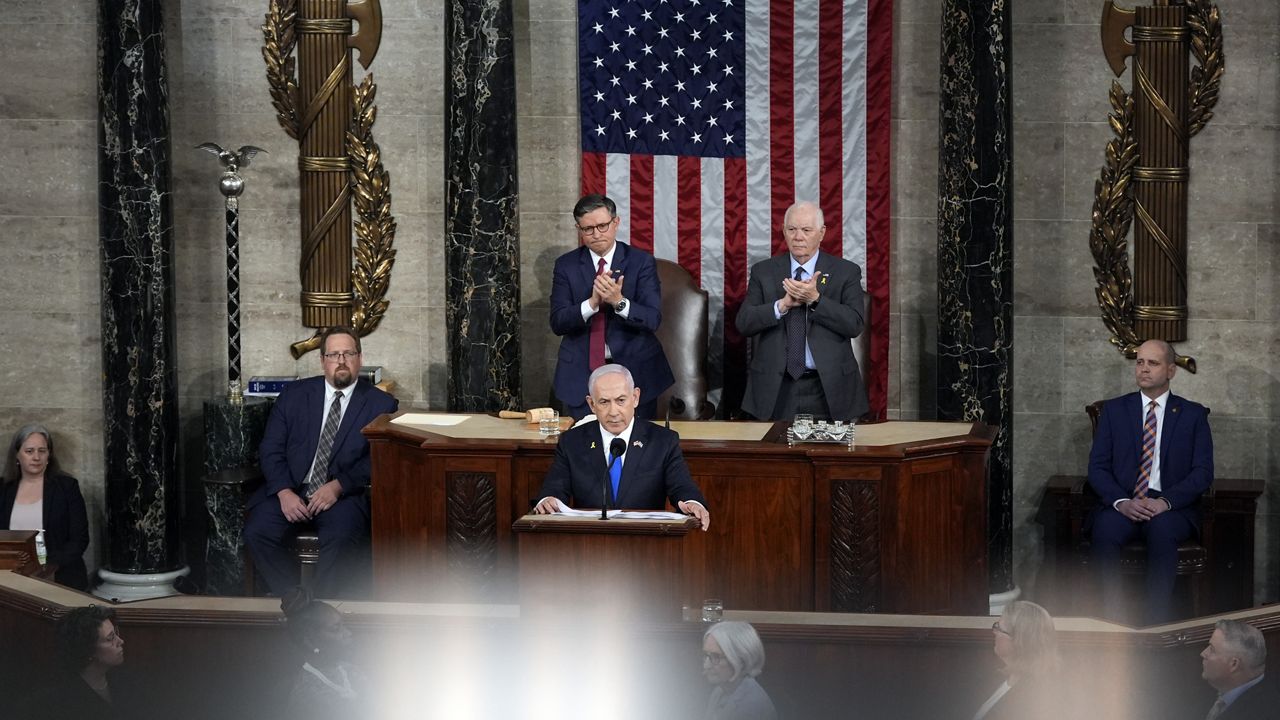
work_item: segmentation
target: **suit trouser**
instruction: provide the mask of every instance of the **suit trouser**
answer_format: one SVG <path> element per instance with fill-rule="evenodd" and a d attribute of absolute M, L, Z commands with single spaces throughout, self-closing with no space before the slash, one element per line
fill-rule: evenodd
<path fill-rule="evenodd" d="M 831 415 L 817 370 L 808 370 L 799 379 L 794 379 L 788 374 L 784 374 L 771 418 L 761 419 L 790 420 L 798 413 L 812 414 L 815 420 L 831 420 Z"/>
<path fill-rule="evenodd" d="M 1111 507 L 1096 509 L 1092 522 L 1091 555 L 1101 581 L 1104 606 L 1108 613 L 1122 606 L 1123 600 L 1120 561 L 1124 546 L 1139 537 L 1143 538 L 1147 548 L 1145 609 L 1147 621 L 1153 624 L 1173 620 L 1173 594 L 1176 578 L 1177 553 L 1179 544 L 1197 532 L 1186 510 L 1166 511 L 1145 522 L 1133 522 Z"/>
<path fill-rule="evenodd" d="M 358 597 L 367 592 L 370 571 L 368 559 L 369 507 L 367 494 L 341 497 L 333 506 L 312 519 L 320 542 L 320 550 L 312 585 L 313 595 L 323 598 Z M 268 496 L 251 509 L 244 528 L 244 539 L 256 567 L 265 580 L 271 593 L 279 598 L 300 583 L 300 571 L 297 559 L 289 545 L 301 525 L 287 520 L 281 511 L 277 497 Z"/>

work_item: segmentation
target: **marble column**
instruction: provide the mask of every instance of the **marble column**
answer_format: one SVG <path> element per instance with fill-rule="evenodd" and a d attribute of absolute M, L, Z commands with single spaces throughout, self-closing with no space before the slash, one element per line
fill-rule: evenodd
<path fill-rule="evenodd" d="M 177 476 L 178 416 L 175 359 L 175 323 L 169 117 L 161 0 L 98 0 L 99 141 L 99 225 L 101 260 L 101 294 L 107 548 L 106 569 L 113 573 L 141 575 L 179 570 Z"/>
<path fill-rule="evenodd" d="M 488 411 L 520 408 L 522 400 L 520 361 L 520 296 L 515 81 L 511 0 L 447 0 L 445 7 L 445 49 L 447 69 L 445 127 L 447 320 L 450 411 Z"/>
<path fill-rule="evenodd" d="M 257 470 L 259 456 L 258 451 L 273 402 L 270 398 L 244 397 L 242 402 L 232 402 L 225 397 L 204 402 L 204 494 L 208 525 L 205 535 L 205 593 L 212 595 L 241 595 L 245 585 L 244 544 L 242 534 L 249 490 L 261 477 Z"/>
<path fill-rule="evenodd" d="M 988 565 L 992 595 L 1012 591 L 1012 498 L 1013 278 L 1012 147 L 1009 8 L 1003 0 L 942 0 L 938 246 L 938 334 L 937 405 L 940 420 L 979 420 L 1001 428 L 989 458 L 988 499 Z"/>

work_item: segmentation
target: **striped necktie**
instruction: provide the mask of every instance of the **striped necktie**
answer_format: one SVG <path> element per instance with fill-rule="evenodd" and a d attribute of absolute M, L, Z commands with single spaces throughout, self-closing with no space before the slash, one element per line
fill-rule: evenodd
<path fill-rule="evenodd" d="M 1149 405 L 1143 428 L 1143 437 L 1141 463 L 1140 471 L 1134 492 L 1134 498 L 1141 499 L 1146 497 L 1153 467 L 1156 446 L 1157 424 L 1156 413 L 1157 403 L 1153 399 Z"/>
<path fill-rule="evenodd" d="M 329 409 L 319 442 L 311 470 L 305 484 L 305 492 L 308 497 L 313 494 L 328 480 L 328 467 L 331 456 L 334 440 L 339 426 L 342 413 L 341 403 L 343 395 L 342 391 L 337 391 Z"/>
<path fill-rule="evenodd" d="M 806 336 L 807 326 L 807 307 L 792 307 L 784 318 L 784 325 L 787 336 L 786 348 L 787 354 L 786 370 L 793 379 L 798 379 L 806 372 L 805 357 Z M 803 267 L 797 267 L 794 277 L 796 281 L 802 281 Z"/>

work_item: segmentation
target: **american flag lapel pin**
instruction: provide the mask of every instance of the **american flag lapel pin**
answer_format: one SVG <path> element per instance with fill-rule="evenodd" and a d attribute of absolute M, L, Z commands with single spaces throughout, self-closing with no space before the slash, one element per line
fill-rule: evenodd
<path fill-rule="evenodd" d="M 632 444 L 634 448 L 635 447 L 643 448 L 644 447 L 643 443 L 639 440 L 635 440 Z"/>

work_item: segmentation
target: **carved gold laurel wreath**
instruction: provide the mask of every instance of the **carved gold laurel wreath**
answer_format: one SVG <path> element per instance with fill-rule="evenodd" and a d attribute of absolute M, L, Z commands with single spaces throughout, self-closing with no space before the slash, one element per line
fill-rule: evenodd
<path fill-rule="evenodd" d="M 354 116 L 351 130 L 347 134 L 347 146 L 352 168 L 354 202 L 359 218 L 354 224 L 358 240 L 352 272 L 352 287 L 356 302 L 352 317 L 352 327 L 363 337 L 377 328 L 389 304 L 385 297 L 389 284 L 396 253 L 392 247 L 397 227 L 391 212 L 390 177 L 383 167 L 380 148 L 373 138 L 372 127 L 376 119 L 376 108 L 373 104 L 376 93 L 376 86 L 370 73 L 354 91 Z"/>
<path fill-rule="evenodd" d="M 1220 18 L 1218 8 L 1207 0 L 1193 0 L 1189 3 L 1187 23 L 1191 30 L 1191 40 L 1192 50 L 1198 65 L 1192 69 L 1189 96 L 1190 103 L 1189 118 L 1189 137 L 1197 134 L 1213 116 L 1213 110 L 1217 102 L 1221 78 L 1224 70 L 1223 44 Z"/>
<path fill-rule="evenodd" d="M 294 30 L 297 13 L 296 0 L 271 0 L 262 30 L 264 35 L 263 58 L 266 63 L 270 94 L 280 125 L 292 139 L 298 140 L 298 119 L 296 110 L 298 94 L 298 87 L 296 79 L 296 61 L 293 55 L 297 40 Z"/>
<path fill-rule="evenodd" d="M 389 305 L 386 295 L 396 254 L 393 246 L 397 223 L 391 213 L 390 177 L 383 164 L 379 145 L 375 142 L 372 127 L 376 119 L 376 85 L 370 72 L 353 92 L 353 119 L 346 137 L 352 192 L 358 217 L 354 225 L 357 240 L 351 274 L 351 284 L 355 301 L 350 324 L 361 338 L 377 329 Z M 296 63 L 293 53 L 297 42 L 294 29 L 297 13 L 296 0 L 271 0 L 262 30 L 264 37 L 263 56 L 266 63 L 270 94 L 280 125 L 291 138 L 298 140 L 298 131 Z M 295 359 L 318 347 L 322 332 L 319 328 L 310 338 L 291 344 L 290 351 Z"/>
<path fill-rule="evenodd" d="M 1120 84 L 1113 79 L 1109 95 L 1112 112 L 1107 117 L 1114 136 L 1106 145 L 1106 158 L 1095 187 L 1089 243 L 1095 266 L 1096 294 L 1103 322 L 1111 334 L 1110 343 L 1128 358 L 1134 358 L 1142 341 L 1134 330 L 1134 303 L 1128 254 L 1127 237 L 1132 221 L 1133 203 L 1131 185 L 1133 169 L 1138 159 L 1138 150 L 1133 128 L 1133 100 Z M 1192 50 L 1199 66 L 1192 69 L 1189 93 L 1188 137 L 1195 135 L 1212 119 L 1224 68 L 1221 27 L 1218 8 L 1207 0 L 1189 0 L 1187 23 L 1191 31 Z M 1195 358 L 1177 354 L 1175 363 L 1193 373 L 1197 371 Z"/>

